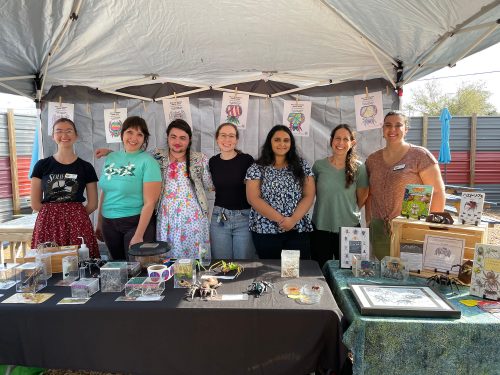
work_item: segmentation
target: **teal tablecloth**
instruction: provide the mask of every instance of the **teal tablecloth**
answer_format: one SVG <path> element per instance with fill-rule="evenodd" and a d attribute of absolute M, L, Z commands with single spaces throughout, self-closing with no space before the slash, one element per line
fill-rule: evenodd
<path fill-rule="evenodd" d="M 459 319 L 378 317 L 360 315 L 358 307 L 348 286 L 349 282 L 383 282 L 394 284 L 391 280 L 363 278 L 355 278 L 349 269 L 339 269 L 339 261 L 330 261 L 325 264 L 323 270 L 336 300 L 346 319 L 343 338 L 343 343 L 354 354 L 353 375 L 421 374 L 425 375 L 440 374 L 466 375 L 473 374 L 500 374 L 500 320 L 476 307 L 468 307 L 457 301 L 464 299 L 478 299 L 468 294 L 468 288 L 461 288 L 458 295 L 445 294 L 449 290 L 442 290 L 450 303 L 461 310 L 463 316 Z M 410 277 L 409 284 L 425 284 L 425 278 Z"/>

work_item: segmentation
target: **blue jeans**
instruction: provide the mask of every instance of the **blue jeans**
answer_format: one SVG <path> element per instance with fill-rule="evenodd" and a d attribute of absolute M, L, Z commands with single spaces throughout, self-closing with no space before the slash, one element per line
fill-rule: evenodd
<path fill-rule="evenodd" d="M 242 210 L 228 210 L 214 205 L 210 227 L 210 236 L 212 259 L 256 259 L 256 253 L 249 228 L 249 217 L 250 209 Z M 224 213 L 227 220 L 222 220 L 221 213 Z"/>

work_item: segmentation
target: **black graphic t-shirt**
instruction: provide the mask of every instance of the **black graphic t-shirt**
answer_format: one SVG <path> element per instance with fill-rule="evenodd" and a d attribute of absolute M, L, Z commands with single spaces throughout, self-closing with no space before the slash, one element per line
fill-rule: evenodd
<path fill-rule="evenodd" d="M 90 163 L 78 158 L 72 163 L 67 165 L 57 162 L 53 156 L 38 161 L 33 170 L 31 177 L 35 177 L 42 180 L 42 184 L 43 196 L 42 203 L 51 202 L 84 202 L 85 198 L 83 194 L 87 183 L 97 182 L 98 180 L 94 167 Z"/>

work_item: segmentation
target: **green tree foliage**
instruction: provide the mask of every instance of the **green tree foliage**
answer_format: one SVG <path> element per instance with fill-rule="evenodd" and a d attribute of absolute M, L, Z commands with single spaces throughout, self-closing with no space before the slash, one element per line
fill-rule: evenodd
<path fill-rule="evenodd" d="M 444 93 L 436 80 L 426 82 L 424 87 L 416 90 L 413 94 L 409 102 L 406 106 L 406 110 L 413 112 L 418 112 L 432 116 L 439 116 L 441 111 L 445 107 L 447 106 L 452 116 L 470 116 L 474 113 L 481 115 L 497 115 L 495 106 L 490 103 L 491 92 L 486 89 L 486 85 L 484 81 L 466 82 L 462 83 L 455 94 L 451 96 Z"/>

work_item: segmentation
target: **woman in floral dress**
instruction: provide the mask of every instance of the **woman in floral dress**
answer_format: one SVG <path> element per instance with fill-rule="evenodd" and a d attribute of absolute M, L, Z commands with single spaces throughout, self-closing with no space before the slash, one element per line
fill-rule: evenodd
<path fill-rule="evenodd" d="M 171 249 L 172 257 L 179 258 L 198 258 L 200 250 L 205 252 L 207 257 L 210 255 L 208 207 L 205 190 L 214 190 L 208 167 L 208 156 L 191 150 L 192 131 L 189 125 L 183 120 L 175 120 L 167 127 L 167 139 L 168 149 L 155 149 L 153 155 L 161 166 L 163 184 L 157 211 L 157 239 L 168 243 Z"/>

